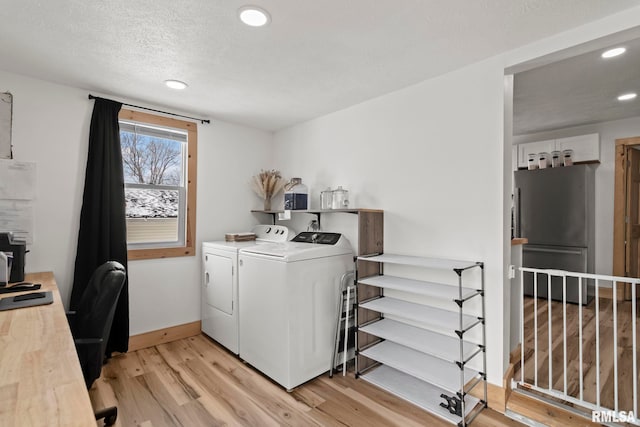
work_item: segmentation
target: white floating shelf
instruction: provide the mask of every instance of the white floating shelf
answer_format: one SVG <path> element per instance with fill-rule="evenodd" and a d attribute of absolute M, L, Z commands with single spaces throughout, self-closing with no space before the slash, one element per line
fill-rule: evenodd
<path fill-rule="evenodd" d="M 460 361 L 460 340 L 456 338 L 406 324 L 386 318 L 359 328 L 359 330 L 367 333 L 442 359 L 449 362 Z M 463 360 L 467 360 L 475 352 L 481 347 L 478 345 L 467 341 L 463 341 Z"/>
<path fill-rule="evenodd" d="M 385 365 L 372 369 L 359 377 L 379 387 L 408 401 L 450 423 L 457 424 L 461 421 L 461 417 L 451 413 L 446 409 L 440 406 L 439 403 L 445 401 L 439 396 L 443 393 L 447 394 L 446 390 L 437 387 L 431 384 L 424 382 Z M 465 399 L 465 415 L 467 415 L 476 407 L 480 400 L 472 396 L 468 395 Z"/>
<path fill-rule="evenodd" d="M 359 283 L 367 285 L 396 290 L 445 299 L 456 300 L 460 298 L 459 286 L 403 278 L 399 277 L 383 275 L 373 276 L 358 280 Z M 462 287 L 462 298 L 463 300 L 470 296 L 477 294 L 479 290 Z"/>
<path fill-rule="evenodd" d="M 394 315 L 411 320 L 437 327 L 451 330 L 453 325 L 456 330 L 460 327 L 459 323 L 460 317 L 459 313 L 437 308 L 388 297 L 383 297 L 360 304 L 360 307 L 386 314 Z M 462 315 L 464 331 L 478 321 L 478 317 L 467 315 Z"/>
<path fill-rule="evenodd" d="M 460 391 L 460 368 L 454 363 L 446 361 L 389 341 L 384 341 L 360 351 L 360 354 L 390 367 L 454 393 Z M 464 370 L 464 382 L 465 384 L 479 375 L 478 371 L 465 367 Z"/>
<path fill-rule="evenodd" d="M 359 256 L 358 260 L 379 262 L 384 263 L 389 263 L 401 265 L 406 265 L 437 269 L 449 269 L 453 270 L 458 269 L 465 269 L 475 267 L 478 263 L 471 261 L 444 259 L 403 255 L 389 254 L 381 254 L 383 255 L 371 256 Z"/>

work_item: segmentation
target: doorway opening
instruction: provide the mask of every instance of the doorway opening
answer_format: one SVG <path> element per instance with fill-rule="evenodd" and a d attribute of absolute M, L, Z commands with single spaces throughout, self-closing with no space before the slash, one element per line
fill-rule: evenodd
<path fill-rule="evenodd" d="M 636 60 L 633 54 L 616 63 L 616 71 L 609 68 L 613 63 L 600 61 L 602 50 L 617 44 L 633 47 L 630 52 L 640 52 L 639 27 L 505 69 L 505 169 L 505 187 L 512 191 L 514 171 L 527 168 L 527 157 L 518 147 L 525 145 L 536 154 L 565 149 L 561 144 L 570 140 L 574 157 L 580 162 L 599 161 L 596 179 L 596 207 L 590 212 L 596 217 L 596 243 L 588 249 L 596 254 L 595 270 L 581 273 L 570 268 L 558 268 L 561 283 L 573 274 L 572 280 L 593 281 L 599 292 L 592 301 L 585 305 L 523 295 L 518 271 L 505 294 L 505 300 L 512 301 L 504 319 L 510 319 L 510 370 L 505 375 L 505 383 L 520 391 L 524 389 L 507 377 L 516 371 L 521 384 L 540 386 L 542 395 L 565 407 L 607 407 L 616 411 L 634 409 L 640 404 L 637 392 L 640 382 L 636 323 L 640 320 L 640 310 L 631 294 L 640 292 L 640 282 L 625 283 L 625 278 L 640 277 L 640 135 L 640 115 L 637 105 L 618 103 L 615 94 L 625 86 L 640 80 L 640 67 L 631 64 Z M 587 147 L 576 142 L 578 138 L 589 134 L 598 137 L 594 156 L 581 159 Z M 550 266 L 541 267 L 541 281 L 549 285 Z M 519 263 L 512 250 L 510 263 L 516 266 L 535 267 Z M 515 231 L 515 236 L 534 240 Z"/>

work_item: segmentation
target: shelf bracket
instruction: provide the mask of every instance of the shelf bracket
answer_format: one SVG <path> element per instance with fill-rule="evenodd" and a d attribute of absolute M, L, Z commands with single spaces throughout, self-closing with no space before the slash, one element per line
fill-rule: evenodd
<path fill-rule="evenodd" d="M 251 211 L 253 212 L 257 212 L 264 213 L 270 215 L 271 219 L 271 223 L 272 225 L 276 225 L 276 219 L 277 219 L 276 215 L 278 214 L 277 212 L 263 211 Z"/>
<path fill-rule="evenodd" d="M 470 295 L 465 298 L 461 299 L 455 299 L 453 300 L 461 309 L 463 303 L 479 295 L 484 296 L 484 292 L 481 290 L 477 290 L 476 293 Z"/>

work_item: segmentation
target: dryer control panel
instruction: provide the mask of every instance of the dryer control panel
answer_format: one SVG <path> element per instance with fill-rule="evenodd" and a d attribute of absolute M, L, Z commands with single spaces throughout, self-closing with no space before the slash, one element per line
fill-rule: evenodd
<path fill-rule="evenodd" d="M 285 226 L 277 225 L 257 225 L 253 228 L 252 232 L 256 234 L 256 239 L 265 241 L 274 242 L 285 242 L 289 240 L 291 235 L 293 234 L 289 228 Z"/>
<path fill-rule="evenodd" d="M 319 232 L 301 232 L 291 240 L 294 242 L 312 243 L 319 244 L 335 245 L 339 240 L 342 234 L 338 233 Z"/>

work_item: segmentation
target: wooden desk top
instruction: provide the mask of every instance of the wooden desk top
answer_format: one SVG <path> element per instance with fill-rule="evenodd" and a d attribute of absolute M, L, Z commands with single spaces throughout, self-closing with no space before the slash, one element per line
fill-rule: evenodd
<path fill-rule="evenodd" d="M 53 304 L 5 311 L 0 312 L 0 426 L 74 426 L 83 427 L 96 425 L 91 404 L 59 292 L 53 274 L 47 273 L 26 274 L 25 281 L 43 284 L 41 290 L 53 291 Z M 1 294 L 0 297 L 12 297 L 26 292 Z"/>

